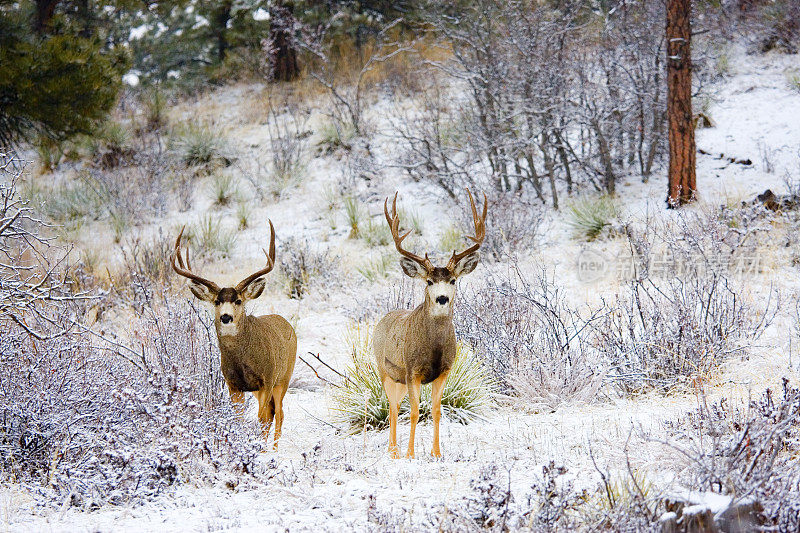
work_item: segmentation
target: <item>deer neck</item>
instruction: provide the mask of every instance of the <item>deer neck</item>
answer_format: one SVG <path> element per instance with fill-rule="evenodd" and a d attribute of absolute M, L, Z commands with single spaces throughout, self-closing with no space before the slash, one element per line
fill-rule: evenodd
<path fill-rule="evenodd" d="M 237 331 L 235 335 L 221 335 L 221 325 L 218 320 L 215 323 L 219 344 L 221 351 L 230 354 L 237 353 L 240 347 L 247 344 L 246 340 L 249 339 L 252 322 L 251 317 L 244 313 L 237 326 Z"/>
<path fill-rule="evenodd" d="M 440 341 L 444 341 L 450 338 L 454 331 L 453 320 L 453 309 L 451 303 L 448 314 L 434 314 L 432 311 L 434 305 L 440 305 L 426 298 L 425 302 L 416 309 L 417 319 L 422 324 L 422 330 L 426 332 L 429 340 L 435 343 Z"/>

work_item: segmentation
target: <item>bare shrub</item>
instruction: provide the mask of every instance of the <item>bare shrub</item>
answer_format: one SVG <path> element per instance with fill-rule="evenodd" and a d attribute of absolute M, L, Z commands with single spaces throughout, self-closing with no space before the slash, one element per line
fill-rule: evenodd
<path fill-rule="evenodd" d="M 286 281 L 286 293 L 290 298 L 299 299 L 303 298 L 313 284 L 319 283 L 323 286 L 337 282 L 336 258 L 330 255 L 327 250 L 311 247 L 308 242 L 289 237 L 282 243 L 278 261 L 282 275 Z"/>
<path fill-rule="evenodd" d="M 602 317 L 603 309 L 589 311 L 586 319 L 567 304 L 562 289 L 543 272 L 529 280 L 517 268 L 507 277 L 489 277 L 485 286 L 459 297 L 455 321 L 457 334 L 477 349 L 506 393 L 517 393 L 534 408 L 554 408 L 563 403 L 593 400 L 601 384 L 603 374 L 594 355 L 589 349 L 588 339 L 594 323 Z"/>
<path fill-rule="evenodd" d="M 451 198 L 457 198 L 462 187 L 483 188 L 478 177 L 487 175 L 487 171 L 482 165 L 481 153 L 470 140 L 469 132 L 474 128 L 473 117 L 463 107 L 459 99 L 436 83 L 424 88 L 418 96 L 420 109 L 415 111 L 406 108 L 398 109 L 392 121 L 393 136 L 398 142 L 400 150 L 395 153 L 392 165 L 405 171 L 415 182 L 433 182 Z"/>
<path fill-rule="evenodd" d="M 687 385 L 692 380 L 705 380 L 725 360 L 744 351 L 743 340 L 759 338 L 779 307 L 778 294 L 770 291 L 764 307 L 758 310 L 748 302 L 744 287 L 737 278 L 758 268 L 760 238 L 766 228 L 760 208 L 734 209 L 719 207 L 705 213 L 685 214 L 679 216 L 674 227 L 660 228 L 647 227 L 643 232 L 626 227 L 634 264 L 632 280 L 624 286 L 613 311 L 604 317 L 592 343 L 603 354 L 611 370 L 608 377 L 626 394 L 654 389 L 667 390 L 680 384 Z"/>
<path fill-rule="evenodd" d="M 726 359 L 743 352 L 744 347 L 736 342 L 741 339 L 756 337 L 763 331 L 763 323 L 729 279 L 716 273 L 701 277 L 674 278 L 660 282 L 650 279 L 633 281 L 619 297 L 616 309 L 605 316 L 596 333 L 595 346 L 606 358 L 611 369 L 608 376 L 624 393 L 635 393 L 655 389 L 666 391 L 680 384 L 689 385 L 692 378 L 703 381 Z"/>
<path fill-rule="evenodd" d="M 528 251 L 535 248 L 544 219 L 544 208 L 539 204 L 535 204 L 529 201 L 521 194 L 505 193 L 490 190 L 487 195 L 488 204 L 486 237 L 481 247 L 484 256 L 496 261 L 506 260 L 520 253 Z M 463 235 L 468 235 L 473 226 L 472 215 L 467 209 L 459 209 L 459 220 Z"/>
<path fill-rule="evenodd" d="M 680 421 L 674 429 L 679 440 L 668 443 L 687 460 L 689 467 L 684 472 L 682 480 L 687 486 L 695 490 L 712 492 L 732 496 L 731 506 L 753 499 L 763 508 L 761 528 L 782 531 L 796 531 L 800 526 L 800 470 L 796 458 L 800 450 L 800 389 L 789 384 L 789 380 L 784 378 L 781 392 L 768 390 L 741 409 L 725 399 L 710 405 L 703 401 L 699 409 Z"/>
<path fill-rule="evenodd" d="M 277 108 L 269 98 L 267 103 L 268 115 L 268 128 L 271 153 L 271 177 L 267 189 L 273 197 L 279 198 L 287 190 L 298 184 L 302 179 L 306 167 L 306 163 L 308 139 L 311 133 L 307 128 L 309 113 L 287 103 Z"/>
<path fill-rule="evenodd" d="M 3 179 L 0 188 L 0 251 L 4 256 L 0 270 L 0 412 L 0 477 L 31 487 L 31 492 L 42 504 L 77 505 L 88 510 L 107 503 L 122 504 L 154 496 L 187 479 L 214 479 L 220 475 L 258 472 L 255 459 L 262 443 L 256 423 L 244 423 L 231 408 L 221 375 L 211 321 L 186 304 L 175 304 L 163 295 L 156 299 L 147 291 L 141 319 L 129 321 L 115 337 L 104 337 L 80 324 L 86 301 L 93 302 L 93 296 L 74 292 L 61 260 L 49 264 L 47 242 L 38 236 L 40 225 L 29 208 L 16 198 L 15 183 L 22 171 L 22 162 L 5 153 L 0 158 Z"/>
<path fill-rule="evenodd" d="M 413 50 L 413 46 L 394 39 L 397 27 L 403 20 L 398 19 L 384 25 L 376 31 L 366 53 L 358 54 L 358 67 L 351 69 L 343 69 L 336 57 L 337 42 L 335 29 L 339 15 L 334 15 L 326 25 L 315 28 L 307 28 L 303 37 L 302 45 L 309 53 L 312 64 L 309 74 L 320 83 L 328 92 L 332 106 L 331 118 L 335 122 L 338 133 L 351 128 L 357 137 L 364 136 L 369 128 L 364 112 L 366 101 L 366 91 L 373 81 L 371 75 L 379 66 Z"/>
<path fill-rule="evenodd" d="M 0 378 L 0 395 L 3 421 L 0 431 L 0 465 L 4 474 L 13 476 L 18 482 L 41 486 L 40 495 L 43 499 L 91 509 L 106 503 L 119 504 L 156 495 L 187 478 L 211 480 L 223 472 L 256 473 L 255 459 L 261 446 L 257 427 L 241 420 L 231 406 L 224 388 L 210 322 L 186 304 L 174 304 L 163 298 L 161 307 L 147 307 L 144 320 L 131 324 L 129 340 L 92 343 L 92 334 L 79 327 L 41 343 L 19 328 L 4 329 L 1 356 L 5 373 Z M 132 340 L 135 350 L 122 344 Z"/>
<path fill-rule="evenodd" d="M 663 83 L 663 61 L 662 14 L 656 4 L 645 2 L 626 3 L 612 10 L 600 9 L 591 12 L 574 3 L 554 8 L 545 3 L 531 8 L 530 3 L 481 1 L 464 4 L 430 4 L 423 17 L 452 54 L 447 60 L 428 62 L 465 89 L 468 100 L 459 103 L 466 117 L 474 117 L 473 126 L 464 130 L 480 164 L 472 167 L 500 191 L 527 189 L 541 201 L 559 205 L 559 191 L 565 189 L 568 194 L 582 186 L 613 194 L 619 175 L 635 171 L 647 178 L 664 147 L 665 101 Z M 440 169 L 445 161 L 463 164 L 465 151 L 441 149 L 443 137 L 434 127 L 421 134 L 400 134 L 418 161 L 434 163 L 420 168 L 452 193 L 452 187 L 427 168 Z M 436 114 L 427 113 L 433 120 L 438 125 Z"/>

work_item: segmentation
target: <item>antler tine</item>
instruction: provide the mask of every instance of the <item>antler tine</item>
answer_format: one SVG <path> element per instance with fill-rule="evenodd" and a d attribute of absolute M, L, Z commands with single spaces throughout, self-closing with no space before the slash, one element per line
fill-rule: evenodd
<path fill-rule="evenodd" d="M 267 265 L 263 268 L 244 279 L 236 287 L 236 291 L 239 292 L 243 291 L 249 284 L 268 273 L 274 268 L 275 262 L 275 231 L 272 222 L 268 219 L 271 235 L 269 248 L 269 252 L 263 250 L 267 259 Z"/>
<path fill-rule="evenodd" d="M 459 254 L 454 250 L 451 259 L 449 260 L 447 268 L 452 270 L 459 261 L 468 255 L 477 251 L 480 247 L 485 237 L 485 223 L 487 215 L 488 205 L 486 194 L 484 192 L 484 202 L 482 214 L 479 216 L 471 191 L 467 188 L 468 197 L 469 197 L 475 230 L 475 236 L 467 236 L 474 244 Z"/>
<path fill-rule="evenodd" d="M 170 258 L 170 262 L 173 269 L 178 274 L 207 287 L 212 291 L 217 292 L 221 289 L 213 282 L 193 273 L 189 264 L 188 249 L 186 253 L 185 263 L 182 256 L 180 244 L 185 227 L 185 225 L 181 230 L 176 240 L 174 250 Z M 178 263 L 176 266 L 176 258 Z"/>
<path fill-rule="evenodd" d="M 385 200 L 384 205 L 384 213 L 392 235 L 397 251 L 403 256 L 415 261 L 429 271 L 434 269 L 433 265 L 429 259 L 427 252 L 424 258 L 407 250 L 402 247 L 402 241 L 410 234 L 412 230 L 408 231 L 401 236 L 399 233 L 399 218 L 397 214 L 396 206 L 398 193 L 396 192 L 394 196 L 392 207 L 392 216 L 389 215 L 388 206 L 388 196 Z"/>

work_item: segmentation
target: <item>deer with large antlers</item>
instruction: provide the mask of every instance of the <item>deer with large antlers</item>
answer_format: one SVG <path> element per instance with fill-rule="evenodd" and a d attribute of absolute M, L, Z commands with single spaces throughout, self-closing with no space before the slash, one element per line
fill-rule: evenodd
<path fill-rule="evenodd" d="M 265 286 L 265 276 L 273 269 L 275 262 L 275 230 L 269 220 L 271 236 L 266 266 L 247 277 L 235 286 L 221 288 L 215 283 L 193 273 L 189 261 L 188 250 L 183 257 L 180 245 L 183 233 L 182 229 L 175 243 L 174 251 L 170 259 L 172 267 L 176 273 L 189 279 L 191 292 L 199 299 L 213 304 L 215 311 L 215 324 L 221 356 L 221 367 L 232 401 L 241 406 L 244 402 L 244 392 L 252 392 L 259 404 L 258 415 L 266 440 L 274 419 L 275 424 L 274 441 L 275 449 L 281 435 L 283 419 L 283 402 L 296 361 L 297 341 L 295 331 L 288 321 L 279 315 L 251 316 L 245 311 L 244 304 L 260 296 Z"/>
<path fill-rule="evenodd" d="M 470 237 L 474 244 L 459 254 L 454 251 L 446 267 L 435 267 L 426 254 L 424 258 L 403 248 L 401 243 L 411 232 L 400 235 L 395 193 L 390 216 L 387 197 L 384 206 L 384 213 L 397 250 L 402 257 L 400 263 L 405 275 L 426 281 L 425 301 L 413 310 L 397 310 L 389 313 L 374 327 L 373 348 L 380 377 L 390 405 L 390 428 L 389 451 L 393 458 L 399 457 L 396 432 L 399 404 L 408 392 L 410 403 L 410 434 L 406 456 L 413 459 L 416 424 L 419 418 L 420 389 L 422 384 L 432 383 L 432 412 L 434 427 L 432 457 L 441 457 L 439 442 L 439 429 L 443 388 L 456 356 L 456 340 L 453 322 L 453 306 L 458 278 L 473 271 L 480 260 L 478 251 L 484 239 L 487 203 L 485 194 L 482 215 L 478 213 L 472 194 L 467 189 L 472 211 L 475 235 Z"/>

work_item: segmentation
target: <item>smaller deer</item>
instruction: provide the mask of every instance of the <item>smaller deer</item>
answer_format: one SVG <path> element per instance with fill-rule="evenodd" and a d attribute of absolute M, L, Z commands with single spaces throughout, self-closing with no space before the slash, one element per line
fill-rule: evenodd
<path fill-rule="evenodd" d="M 273 269 L 275 262 L 275 230 L 269 220 L 271 236 L 266 266 L 242 280 L 236 287 L 221 288 L 213 282 L 194 274 L 189 263 L 188 250 L 183 258 L 180 245 L 183 233 L 183 228 L 176 241 L 174 251 L 170 259 L 172 267 L 176 273 L 189 279 L 191 292 L 199 299 L 213 304 L 215 311 L 215 324 L 221 356 L 221 369 L 233 402 L 241 406 L 244 402 L 244 392 L 252 392 L 259 404 L 258 415 L 266 441 L 274 418 L 275 423 L 274 448 L 277 449 L 284 417 L 283 402 L 296 361 L 297 341 L 295 331 L 287 320 L 278 315 L 253 316 L 246 313 L 244 304 L 260 296 L 265 286 L 265 276 Z"/>
<path fill-rule="evenodd" d="M 378 371 L 390 404 L 390 428 L 389 451 L 393 458 L 399 457 L 396 432 L 399 404 L 408 392 L 411 408 L 410 419 L 411 423 L 407 457 L 414 458 L 415 429 L 419 418 L 420 389 L 422 384 L 432 383 L 432 413 L 434 425 L 432 456 L 441 457 L 439 442 L 439 429 L 443 388 L 456 356 L 456 340 L 453 322 L 453 303 L 455 296 L 457 278 L 473 271 L 479 262 L 478 250 L 484 240 L 487 205 L 485 194 L 482 216 L 479 216 L 471 192 L 467 190 L 472 210 L 475 234 L 471 239 L 475 244 L 460 253 L 453 253 L 446 267 L 435 267 L 426 254 L 424 258 L 403 249 L 402 242 L 411 231 L 399 236 L 399 221 L 396 210 L 397 192 L 394 197 L 391 216 L 388 210 L 388 197 L 384 205 L 384 211 L 397 251 L 403 256 L 400 262 L 403 272 L 408 276 L 426 281 L 425 301 L 413 310 L 397 310 L 389 313 L 374 327 L 373 346 Z"/>

